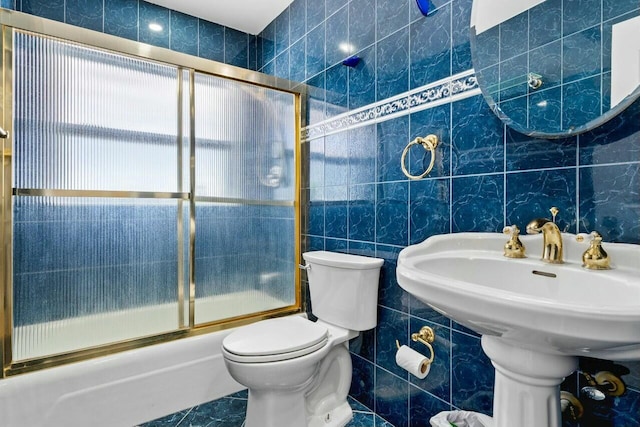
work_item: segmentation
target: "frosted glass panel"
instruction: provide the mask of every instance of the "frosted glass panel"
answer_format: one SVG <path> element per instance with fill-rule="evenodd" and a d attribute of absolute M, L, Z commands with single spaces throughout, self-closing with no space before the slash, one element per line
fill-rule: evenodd
<path fill-rule="evenodd" d="M 227 204 L 197 203 L 196 210 L 199 222 L 196 231 L 196 324 L 293 305 L 295 301 L 294 273 L 296 268 L 294 248 L 295 236 L 293 207 L 253 206 Z"/>
<path fill-rule="evenodd" d="M 177 163 L 177 68 L 114 54 L 52 39 L 16 32 L 14 40 L 14 82 L 15 97 L 14 126 L 15 138 L 14 147 L 15 163 L 14 186 L 20 188 L 83 190 L 156 191 L 175 192 L 178 184 Z"/>
<path fill-rule="evenodd" d="M 295 179 L 294 157 L 295 137 L 295 118 L 294 95 L 202 74 L 196 74 L 195 84 L 196 136 L 196 196 L 238 198 L 260 200 L 293 200 Z"/>
<path fill-rule="evenodd" d="M 13 258 L 14 280 L 14 328 L 13 346 L 14 359 L 19 360 L 174 330 L 178 328 L 178 239 L 177 230 L 178 200 L 151 200 L 83 198 L 15 197 L 13 203 L 14 227 Z"/>

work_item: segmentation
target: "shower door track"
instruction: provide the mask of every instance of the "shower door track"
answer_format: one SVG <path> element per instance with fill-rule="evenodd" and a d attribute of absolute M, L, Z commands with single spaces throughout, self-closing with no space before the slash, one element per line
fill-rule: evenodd
<path fill-rule="evenodd" d="M 195 202 L 208 202 L 247 205 L 258 205 L 294 208 L 295 266 L 301 258 L 301 191 L 300 130 L 303 125 L 302 98 L 307 96 L 304 85 L 296 87 L 290 81 L 249 70 L 114 36 L 6 9 L 0 9 L 1 40 L 3 79 L 0 126 L 9 132 L 9 139 L 1 139 L 3 156 L 0 241 L 3 245 L 3 255 L 0 260 L 0 307 L 4 307 L 4 312 L 0 312 L 0 362 L 2 366 L 1 378 L 9 376 L 146 346 L 154 344 L 229 328 L 276 316 L 301 312 L 302 302 L 299 270 L 294 271 L 295 304 L 282 308 L 196 325 L 194 321 L 195 287 L 194 230 Z M 33 359 L 12 361 L 13 314 L 12 263 L 12 196 L 43 197 L 55 197 L 169 199 L 178 200 L 178 218 L 179 236 L 182 235 L 182 204 L 189 202 L 189 296 L 184 295 L 183 283 L 179 283 L 180 328 L 169 332 Z M 13 30 L 29 33 L 177 67 L 179 95 L 184 91 L 189 93 L 189 111 L 183 111 L 182 96 L 178 96 L 178 142 L 185 136 L 189 139 L 190 156 L 189 161 L 190 189 L 183 189 L 182 167 L 178 168 L 178 192 L 113 191 L 13 188 L 11 171 L 12 167 L 13 85 Z M 295 180 L 293 201 L 243 199 L 239 198 L 195 196 L 195 175 L 194 76 L 198 72 L 294 94 L 295 118 Z M 183 117 L 186 113 L 190 119 L 189 135 L 183 135 Z M 178 162 L 183 163 L 183 143 L 178 143 Z M 188 324 L 184 324 L 184 308 L 188 299 L 189 308 Z M 182 254 L 179 250 L 179 269 L 183 268 Z M 188 72 L 188 87 L 183 87 L 185 81 Z M 183 269 L 178 276 L 182 281 Z"/>

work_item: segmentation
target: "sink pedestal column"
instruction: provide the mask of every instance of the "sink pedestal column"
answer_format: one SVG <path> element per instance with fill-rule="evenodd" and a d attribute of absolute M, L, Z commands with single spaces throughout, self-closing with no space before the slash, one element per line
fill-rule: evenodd
<path fill-rule="evenodd" d="M 495 381 L 493 411 L 494 427 L 561 427 L 560 392 L 560 385 L 564 379 L 578 368 L 578 358 L 571 356 L 552 355 L 528 349 L 519 348 L 517 343 L 493 336 L 483 335 L 481 342 L 484 351 L 491 360 L 495 370 Z"/>

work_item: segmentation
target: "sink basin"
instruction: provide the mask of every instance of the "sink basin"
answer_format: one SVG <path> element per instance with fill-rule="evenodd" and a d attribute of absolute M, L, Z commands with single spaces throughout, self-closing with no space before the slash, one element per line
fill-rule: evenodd
<path fill-rule="evenodd" d="M 503 257 L 502 248 L 507 239 L 500 233 L 461 233 L 434 236 L 419 244 L 407 247 L 399 255 L 397 271 L 398 281 L 401 287 L 437 311 L 482 335 L 493 335 L 517 342 L 522 347 L 529 347 L 545 353 L 594 357 L 616 360 L 640 359 L 640 253 L 640 245 L 603 243 L 612 260 L 612 269 L 601 271 L 587 270 L 582 267 L 581 255 L 588 246 L 587 242 L 577 243 L 575 235 L 563 233 L 565 264 L 549 264 L 541 261 L 542 235 L 520 236 L 529 258 L 515 259 Z"/>
<path fill-rule="evenodd" d="M 460 233 L 435 236 L 401 250 L 397 265 L 397 280 L 401 287 L 435 310 L 482 335 L 482 347 L 496 369 L 494 393 L 494 426 L 557 427 L 561 425 L 560 400 L 560 385 L 565 377 L 578 368 L 578 355 L 614 360 L 640 360 L 640 245 L 602 243 L 611 258 L 611 270 L 588 270 L 582 267 L 582 254 L 590 244 L 576 242 L 576 235 L 563 233 L 564 264 L 549 264 L 541 260 L 543 235 L 519 236 L 526 249 L 527 258 L 516 259 L 503 257 L 503 248 L 509 237 L 498 233 Z"/>

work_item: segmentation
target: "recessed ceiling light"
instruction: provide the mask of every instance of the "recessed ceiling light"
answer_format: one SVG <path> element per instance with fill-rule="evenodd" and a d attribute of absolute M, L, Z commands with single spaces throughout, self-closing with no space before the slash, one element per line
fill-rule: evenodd
<path fill-rule="evenodd" d="M 148 26 L 150 30 L 157 32 L 161 32 L 163 29 L 163 28 L 160 24 L 154 23 L 150 23 Z"/>

